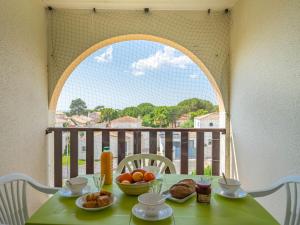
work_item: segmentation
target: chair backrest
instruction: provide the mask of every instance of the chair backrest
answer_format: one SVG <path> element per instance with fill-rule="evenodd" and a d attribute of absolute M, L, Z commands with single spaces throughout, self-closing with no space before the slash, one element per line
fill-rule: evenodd
<path fill-rule="evenodd" d="M 127 169 L 131 173 L 134 169 L 141 168 L 149 166 L 155 166 L 159 168 L 159 172 L 161 173 L 165 173 L 167 169 L 168 169 L 171 174 L 177 173 L 174 165 L 172 161 L 166 157 L 154 154 L 133 154 L 135 155 L 128 156 L 122 160 L 119 164 L 117 168 L 117 173 L 122 173 L 123 169 Z"/>
<path fill-rule="evenodd" d="M 34 188 L 42 192 L 49 194 L 53 194 L 58 190 L 55 188 L 50 188 L 40 184 L 30 177 L 23 174 L 14 173 L 4 176 L 0 177 L 0 224 L 19 225 L 23 225 L 28 218 L 28 214 L 26 194 L 26 188 L 27 184 L 31 185 Z"/>
<path fill-rule="evenodd" d="M 263 197 L 271 194 L 278 190 L 282 187 L 284 186 L 286 189 L 287 200 L 286 203 L 286 213 L 285 218 L 284 225 L 300 225 L 300 176 L 288 176 L 282 178 L 272 185 L 271 188 L 266 189 L 257 191 L 249 192 L 250 195 L 254 197 Z"/>

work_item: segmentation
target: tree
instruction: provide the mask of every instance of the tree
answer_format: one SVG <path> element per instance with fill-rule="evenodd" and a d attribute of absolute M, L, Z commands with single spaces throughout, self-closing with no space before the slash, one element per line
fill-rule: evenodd
<path fill-rule="evenodd" d="M 190 117 L 193 121 L 194 117 L 198 116 L 202 116 L 203 115 L 208 114 L 208 111 L 203 109 L 200 109 L 195 112 L 190 112 L 189 115 L 190 113 Z"/>
<path fill-rule="evenodd" d="M 118 118 L 118 110 L 117 110 L 110 108 L 104 108 L 100 110 L 100 122 L 110 122 L 110 121 L 115 119 Z"/>
<path fill-rule="evenodd" d="M 137 106 L 137 107 L 141 116 L 144 116 L 151 113 L 154 109 L 156 107 L 152 104 L 150 103 L 142 103 Z"/>
<path fill-rule="evenodd" d="M 169 115 L 169 119 L 172 126 L 172 127 L 176 127 L 176 121 L 180 116 L 182 114 L 181 112 L 181 108 L 177 106 L 170 106 L 168 107 Z"/>
<path fill-rule="evenodd" d="M 181 108 L 183 114 L 184 113 L 194 112 L 200 109 L 203 109 L 208 111 L 209 112 L 214 112 L 216 109 L 214 105 L 209 101 L 196 98 L 190 98 L 192 99 L 187 99 L 182 101 L 177 104 L 177 106 Z"/>
<path fill-rule="evenodd" d="M 169 111 L 167 106 L 158 106 L 160 107 L 155 107 L 154 110 L 150 113 L 143 116 L 143 123 L 142 121 L 143 126 L 154 127 L 166 127 L 169 125 L 170 121 Z"/>
<path fill-rule="evenodd" d="M 99 105 L 97 106 L 91 111 L 96 112 L 102 111 L 100 110 L 104 108 L 104 106 L 103 105 Z"/>
<path fill-rule="evenodd" d="M 154 126 L 161 127 L 166 127 L 168 126 L 170 122 L 170 118 L 169 113 L 170 113 L 167 106 L 158 106 L 160 107 L 156 107 L 151 114 L 153 115 L 153 122 Z"/>
<path fill-rule="evenodd" d="M 87 113 L 87 107 L 85 102 L 80 98 L 73 100 L 72 101 L 69 108 L 70 108 L 70 116 L 75 115 L 86 115 Z"/>
<path fill-rule="evenodd" d="M 192 119 L 190 119 L 188 120 L 181 125 L 180 127 L 183 128 L 193 128 L 194 127 L 194 123 Z"/>
<path fill-rule="evenodd" d="M 129 116 L 137 118 L 140 114 L 140 112 L 138 108 L 136 107 L 127 107 L 123 109 L 120 113 L 122 116 Z"/>

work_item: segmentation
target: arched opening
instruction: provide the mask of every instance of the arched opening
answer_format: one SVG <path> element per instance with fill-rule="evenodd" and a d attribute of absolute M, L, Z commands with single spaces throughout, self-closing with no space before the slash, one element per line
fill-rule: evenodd
<path fill-rule="evenodd" d="M 184 54 L 192 60 L 196 64 L 197 64 L 206 76 L 215 92 L 220 112 L 225 112 L 224 104 L 221 92 L 213 76 L 203 62 L 192 52 L 186 48 L 170 40 L 163 38 L 151 35 L 139 34 L 130 34 L 128 35 L 124 35 L 111 38 L 100 42 L 92 46 L 86 50 L 75 59 L 66 69 L 62 75 L 59 79 L 52 94 L 51 99 L 49 105 L 49 111 L 55 111 L 60 94 L 64 85 L 66 81 L 77 66 L 85 59 L 90 55 L 97 50 L 116 43 L 125 41 L 136 40 L 146 40 L 160 43 L 171 47 L 176 49 Z"/>
<path fill-rule="evenodd" d="M 222 96 L 219 88 L 214 78 L 208 69 L 198 57 L 190 51 L 182 46 L 172 41 L 159 37 L 148 35 L 135 34 L 133 35 L 128 35 L 111 38 L 94 45 L 85 51 L 70 64 L 58 81 L 52 96 L 49 108 L 53 111 L 57 110 L 58 100 L 67 81 L 74 72 L 89 58 L 95 53 L 105 48 L 109 54 L 113 53 L 109 50 L 110 46 L 114 46 L 121 43 L 142 41 L 163 44 L 165 50 L 160 52 L 162 58 L 170 51 L 176 59 L 188 59 L 200 71 L 207 81 L 209 87 L 215 98 L 214 104 L 210 104 L 213 106 L 218 105 L 218 120 L 211 116 L 210 119 L 196 118 L 209 113 L 217 113 L 217 110 L 207 111 L 203 114 L 195 114 L 199 111 L 186 111 L 182 113 L 171 122 L 169 121 L 163 124 L 161 122 L 157 123 L 152 121 L 146 124 L 143 117 L 142 122 L 134 122 L 141 125 L 133 128 L 165 127 L 180 128 L 225 128 L 225 111 Z M 172 135 L 174 148 L 173 157 L 176 168 L 182 168 L 182 163 L 180 166 L 182 141 L 181 133 L 173 135 L 176 131 Z M 189 160 L 194 160 L 194 169 L 195 167 L 196 147 L 197 139 L 196 132 L 193 133 L 192 137 L 186 136 L 186 147 Z M 157 145 L 159 150 L 158 153 L 165 154 L 165 144 L 166 138 L 164 132 L 157 132 Z M 79 142 L 79 152 L 83 153 L 79 155 L 79 160 L 82 156 L 82 163 L 85 163 L 86 141 L 85 134 L 82 132 Z M 125 137 L 125 149 L 126 153 L 133 153 L 134 145 L 134 134 L 131 134 Z M 140 134 L 141 146 L 139 148 L 143 150 L 144 143 L 147 150 L 145 153 L 150 152 L 150 145 L 144 140 L 149 140 L 149 131 L 147 135 Z M 126 123 L 119 126 L 114 126 L 111 121 L 111 119 L 99 122 L 107 122 L 104 127 L 102 125 L 97 128 L 126 128 L 130 127 Z M 210 133 L 210 136 L 204 136 L 204 149 L 212 149 L 213 138 Z M 67 145 L 71 138 L 65 133 L 63 144 L 66 154 L 66 159 L 68 160 L 70 149 Z M 95 148 L 97 151 L 94 156 L 99 159 L 100 150 L 103 145 L 102 139 L 97 138 L 99 141 L 99 145 Z M 118 135 L 111 135 L 110 140 L 115 139 L 115 146 L 116 146 Z M 190 74 L 190 79 L 200 79 L 198 75 Z M 100 53 L 99 60 L 106 60 L 104 57 L 106 53 Z M 182 56 L 175 56 L 176 54 L 172 49 L 176 50 Z M 191 123 L 186 127 L 181 125 L 183 122 L 186 126 L 186 121 Z M 135 103 L 138 108 L 138 104 L 148 103 L 148 101 Z M 181 102 L 192 99 L 194 97 L 190 97 L 190 99 L 181 99 Z M 210 150 L 210 159 L 212 163 L 212 151 Z M 122 113 L 120 118 L 129 115 Z M 174 90 L 173 95 L 176 91 L 179 91 L 177 86 Z M 176 60 L 171 63 L 175 65 L 178 61 Z M 75 123 L 71 126 L 82 126 Z M 126 105 L 127 108 L 131 108 L 132 105 Z M 136 77 L 141 71 L 137 70 Z M 113 85 L 112 82 L 105 86 Z M 161 104 L 156 104 L 156 106 L 161 107 Z M 205 121 L 206 125 L 202 125 L 203 121 Z M 140 119 L 139 116 L 132 116 Z M 191 116 L 191 112 L 196 113 Z M 187 172 L 191 171 L 188 167 Z M 195 100 L 199 102 L 199 98 Z M 97 105 L 93 105 L 94 109 Z M 224 163 L 224 159 L 220 160 Z M 102 87 L 106 85 L 103 83 Z M 99 111 L 100 115 L 103 113 Z M 113 119 L 120 119 L 117 117 Z M 169 59 L 166 60 L 170 63 Z M 112 144 L 113 140 L 109 143 Z M 87 76 L 85 79 L 89 79 Z M 79 161 L 79 167 L 81 166 Z M 169 78 L 172 79 L 171 75 Z"/>

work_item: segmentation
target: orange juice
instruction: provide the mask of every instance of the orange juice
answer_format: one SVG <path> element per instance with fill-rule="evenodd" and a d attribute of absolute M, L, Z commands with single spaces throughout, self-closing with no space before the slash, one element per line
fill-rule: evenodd
<path fill-rule="evenodd" d="M 113 176 L 113 155 L 110 151 L 109 147 L 104 147 L 100 158 L 101 166 L 101 176 L 105 175 L 105 180 L 104 184 L 112 184 Z"/>

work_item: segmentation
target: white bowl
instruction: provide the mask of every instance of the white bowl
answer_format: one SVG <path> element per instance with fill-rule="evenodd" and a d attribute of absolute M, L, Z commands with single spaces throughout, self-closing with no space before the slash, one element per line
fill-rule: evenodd
<path fill-rule="evenodd" d="M 66 187 L 74 194 L 82 193 L 81 192 L 84 187 L 86 187 L 87 183 L 88 183 L 88 179 L 84 177 L 74 177 L 76 178 L 72 178 L 66 181 Z"/>
<path fill-rule="evenodd" d="M 160 210 L 163 206 L 165 201 L 165 199 L 161 194 L 157 193 L 149 192 L 151 193 L 146 193 L 139 196 L 138 197 L 138 201 L 140 205 L 144 210 L 146 215 L 151 217 L 156 216 L 157 216 Z"/>
<path fill-rule="evenodd" d="M 218 179 L 218 182 L 221 188 L 224 192 L 224 193 L 228 194 L 232 194 L 236 192 L 240 187 L 240 183 L 239 181 L 234 179 L 226 178 L 227 182 L 227 185 L 224 179 L 223 178 L 219 178 L 221 179 Z"/>

